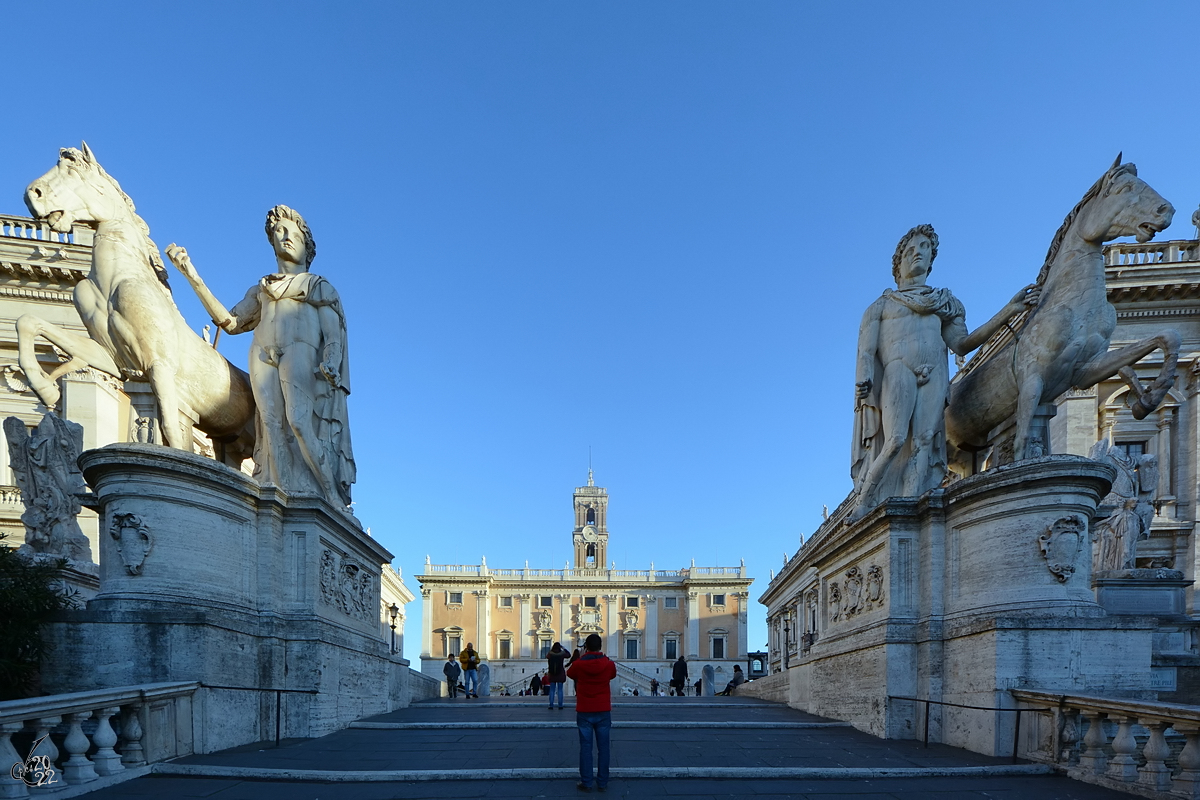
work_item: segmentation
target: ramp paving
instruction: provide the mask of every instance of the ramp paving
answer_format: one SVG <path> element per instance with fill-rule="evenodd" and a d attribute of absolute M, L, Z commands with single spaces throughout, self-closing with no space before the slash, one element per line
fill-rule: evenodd
<path fill-rule="evenodd" d="M 614 698 L 612 744 L 612 779 L 607 796 L 634 798 L 688 797 L 891 798 L 1008 798 L 1024 800 L 1106 800 L 1131 796 L 1050 774 L 1040 765 L 1018 764 L 936 744 L 878 739 L 848 726 L 773 704 L 742 698 L 665 698 Z M 411 708 L 365 719 L 357 726 L 320 738 L 250 745 L 210 754 L 191 756 L 155 766 L 154 774 L 89 793 L 96 800 L 156 797 L 211 797 L 220 800 L 295 798 L 327 800 L 390 798 L 543 797 L 574 796 L 579 754 L 572 707 L 551 711 L 532 698 L 487 698 L 414 704 Z"/>

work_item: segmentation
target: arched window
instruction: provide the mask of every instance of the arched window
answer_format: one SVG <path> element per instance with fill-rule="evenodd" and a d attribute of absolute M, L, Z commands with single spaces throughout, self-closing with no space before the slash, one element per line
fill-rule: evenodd
<path fill-rule="evenodd" d="M 587 524 L 596 524 L 596 516 L 595 509 L 591 507 L 587 508 L 586 520 Z"/>
<path fill-rule="evenodd" d="M 589 565 L 594 565 L 596 560 L 596 548 L 595 544 L 588 544 L 586 548 L 586 560 Z"/>

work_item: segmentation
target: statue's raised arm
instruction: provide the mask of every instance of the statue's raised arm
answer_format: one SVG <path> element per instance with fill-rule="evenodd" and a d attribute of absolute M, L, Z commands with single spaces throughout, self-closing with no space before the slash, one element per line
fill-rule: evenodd
<path fill-rule="evenodd" d="M 172 243 L 165 250 L 167 256 L 193 288 L 198 297 L 215 324 L 227 332 L 234 333 L 238 322 L 229 311 L 215 296 L 200 277 L 185 248 Z"/>

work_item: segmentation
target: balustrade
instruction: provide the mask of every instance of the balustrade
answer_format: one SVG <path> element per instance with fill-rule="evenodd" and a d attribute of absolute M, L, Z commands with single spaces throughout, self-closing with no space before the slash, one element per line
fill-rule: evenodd
<path fill-rule="evenodd" d="M 1022 707 L 1041 712 L 1027 733 L 1026 742 L 1033 742 L 1021 755 L 1031 759 L 1055 764 L 1076 779 L 1149 797 L 1200 799 L 1200 707 L 1134 700 L 1068 695 L 1029 690 L 1012 690 L 1011 694 Z M 1086 731 L 1081 738 L 1078 732 L 1085 727 Z"/>
<path fill-rule="evenodd" d="M 560 580 L 593 579 L 604 580 L 677 581 L 691 577 L 745 577 L 746 567 L 707 567 L 676 570 L 636 570 L 585 568 L 551 569 L 520 568 L 512 569 L 490 569 L 475 565 L 452 565 L 426 564 L 424 575 L 447 574 L 474 575 L 483 576 L 490 575 L 501 579 L 518 580 L 540 580 L 551 579 Z"/>
<path fill-rule="evenodd" d="M 1106 246 L 1104 260 L 1105 266 L 1132 266 L 1195 261 L 1200 255 L 1200 243 L 1192 240 L 1168 240 L 1170 241 L 1143 243 L 1117 243 Z"/>
<path fill-rule="evenodd" d="M 143 710 L 150 704 L 170 703 L 184 697 L 189 701 L 200 685 L 194 681 L 152 684 L 0 702 L 0 798 L 21 798 L 55 793 L 70 786 L 83 784 L 147 765 L 144 745 Z M 34 787 L 13 775 L 31 756 L 42 756 L 54 770 L 53 781 Z M 156 754 L 156 760 L 190 752 L 190 745 L 181 748 L 177 742 L 174 715 L 164 715 L 164 719 L 171 719 L 170 730 L 159 731 L 159 740 L 171 743 L 166 752 Z M 21 752 L 12 740 L 14 736 L 22 739 L 21 746 L 27 750 L 35 744 L 33 752 Z M 118 719 L 119 735 L 111 722 Z M 192 727 L 190 718 L 185 727 Z"/>

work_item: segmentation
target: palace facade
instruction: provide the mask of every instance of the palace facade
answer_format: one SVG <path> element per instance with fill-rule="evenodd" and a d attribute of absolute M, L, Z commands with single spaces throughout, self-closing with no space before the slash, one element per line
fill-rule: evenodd
<path fill-rule="evenodd" d="M 674 570 L 620 570 L 605 566 L 609 539 L 607 489 L 596 486 L 590 469 L 586 486 L 576 488 L 573 495 L 574 524 L 569 540 L 574 566 L 563 569 L 490 568 L 485 559 L 478 565 L 427 564 L 419 580 L 423 612 L 421 658 L 422 672 L 441 679 L 443 662 L 471 642 L 490 667 L 492 690 L 508 687 L 514 693 L 526 685 L 535 673 L 546 669 L 545 655 L 556 641 L 571 651 L 593 632 L 603 637 L 605 652 L 619 664 L 613 691 L 636 688 L 647 694 L 651 678 L 659 680 L 665 693 L 673 662 L 682 654 L 689 663 L 689 678 L 693 683 L 706 673 L 718 690 L 726 684 L 735 664 L 745 665 L 747 658 L 747 618 L 750 583 L 744 563 L 736 567 L 693 567 Z"/>

